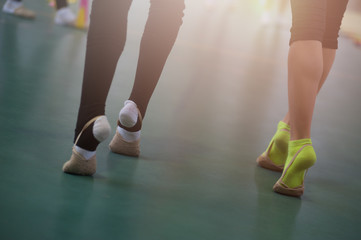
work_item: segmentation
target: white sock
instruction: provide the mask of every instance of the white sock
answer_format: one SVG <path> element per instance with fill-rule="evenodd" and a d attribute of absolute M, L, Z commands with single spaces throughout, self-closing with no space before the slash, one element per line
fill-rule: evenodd
<path fill-rule="evenodd" d="M 96 139 L 100 142 L 104 141 L 110 135 L 111 129 L 111 128 L 106 116 L 101 116 L 94 122 L 93 129 L 93 134 Z"/>
<path fill-rule="evenodd" d="M 111 130 L 111 128 L 106 116 L 101 116 L 95 121 L 93 127 L 92 132 L 95 138 L 96 139 L 100 142 L 104 141 L 110 134 Z M 96 154 L 96 151 L 90 151 L 77 146 L 75 146 L 75 150 L 79 153 L 87 160 L 88 160 Z"/>
<path fill-rule="evenodd" d="M 93 157 L 96 153 L 96 151 L 89 151 L 85 149 L 81 148 L 77 146 L 75 146 L 75 150 L 80 154 L 87 160 L 88 160 Z"/>
<path fill-rule="evenodd" d="M 76 20 L 76 16 L 75 15 L 69 7 L 64 7 L 56 11 L 56 14 L 54 20 L 55 23 L 61 25 L 70 25 L 74 24 L 75 20 Z"/>
<path fill-rule="evenodd" d="M 7 0 L 3 7 L 3 11 L 7 13 L 14 13 L 15 10 L 22 6 L 23 6 L 22 2 L 15 1 L 9 0 Z"/>
<path fill-rule="evenodd" d="M 130 132 L 118 126 L 117 125 L 117 130 L 118 132 L 122 137 L 125 141 L 130 142 L 134 142 L 138 140 L 139 139 L 140 139 L 141 130 L 134 132 Z"/>
<path fill-rule="evenodd" d="M 138 117 L 138 109 L 136 103 L 130 100 L 128 100 L 124 102 L 124 106 L 121 110 L 119 114 L 119 120 L 122 125 L 129 128 L 133 127 L 137 123 Z"/>

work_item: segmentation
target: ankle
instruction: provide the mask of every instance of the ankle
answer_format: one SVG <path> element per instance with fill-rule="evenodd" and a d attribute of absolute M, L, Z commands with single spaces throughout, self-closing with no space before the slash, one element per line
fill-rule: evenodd
<path fill-rule="evenodd" d="M 290 130 L 290 125 L 283 121 L 279 121 L 277 128 L 279 130 L 284 130 L 289 132 Z"/>
<path fill-rule="evenodd" d="M 82 148 L 78 146 L 73 147 L 75 148 L 76 152 L 77 152 L 87 160 L 91 159 L 94 155 L 95 157 L 96 151 L 90 151 Z"/>
<path fill-rule="evenodd" d="M 74 139 L 74 144 L 79 147 L 88 151 L 95 151 L 100 142 L 104 141 L 110 134 L 110 126 L 107 120 L 106 116 L 103 115 L 95 117 L 94 118 L 90 120 L 83 126 L 81 131 L 79 130 L 82 125 L 78 125 L 83 123 L 77 123 L 78 127 L 76 131 L 76 136 L 75 134 L 76 139 Z"/>
<path fill-rule="evenodd" d="M 289 155 L 295 155 L 297 151 L 300 151 L 298 150 L 306 145 L 308 145 L 312 146 L 312 140 L 309 138 L 302 138 L 304 139 L 290 140 L 289 143 Z"/>
<path fill-rule="evenodd" d="M 134 142 L 139 140 L 140 139 L 141 131 L 142 130 L 140 130 L 133 132 L 128 131 L 125 129 L 119 126 L 117 126 L 117 130 L 118 132 L 122 137 L 125 141 L 130 142 Z"/>

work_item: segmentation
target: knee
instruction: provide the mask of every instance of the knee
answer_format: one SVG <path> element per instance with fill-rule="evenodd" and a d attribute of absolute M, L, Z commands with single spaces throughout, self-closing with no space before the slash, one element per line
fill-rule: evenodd
<path fill-rule="evenodd" d="M 292 44 L 290 48 L 289 57 L 289 67 L 291 68 L 294 75 L 300 76 L 311 81 L 313 80 L 317 81 L 321 78 L 323 71 L 323 65 L 322 44 L 320 41 L 310 40 L 303 41 L 297 41 Z"/>

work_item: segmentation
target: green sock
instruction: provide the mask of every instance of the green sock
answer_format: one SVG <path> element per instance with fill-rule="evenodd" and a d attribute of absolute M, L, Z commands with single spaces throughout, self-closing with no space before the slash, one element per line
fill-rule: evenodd
<path fill-rule="evenodd" d="M 268 156 L 273 163 L 278 166 L 283 166 L 285 163 L 287 158 L 288 150 L 288 145 L 290 137 L 290 126 L 284 122 L 280 121 L 278 124 L 277 130 L 266 150 L 265 155 L 268 151 Z"/>
<path fill-rule="evenodd" d="M 316 161 L 316 155 L 312 143 L 311 139 L 307 138 L 308 139 L 302 139 L 291 141 L 289 142 L 288 155 L 283 173 L 281 179 L 288 187 L 293 188 L 300 186 L 303 184 L 305 174 L 306 170 L 312 166 Z"/>

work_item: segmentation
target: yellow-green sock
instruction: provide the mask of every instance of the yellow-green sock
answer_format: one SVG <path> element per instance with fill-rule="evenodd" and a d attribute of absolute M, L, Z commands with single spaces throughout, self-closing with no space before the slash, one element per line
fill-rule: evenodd
<path fill-rule="evenodd" d="M 316 161 L 316 155 L 312 143 L 311 139 L 307 138 L 307 139 L 294 140 L 289 142 L 288 155 L 283 173 L 281 178 L 282 182 L 290 188 L 294 188 L 302 185 L 303 183 L 306 170 L 312 166 Z"/>
<path fill-rule="evenodd" d="M 290 126 L 284 122 L 280 121 L 277 126 L 277 130 L 266 150 L 265 155 L 269 151 L 268 156 L 273 163 L 278 166 L 283 166 L 285 163 L 287 158 L 288 152 L 288 144 L 290 137 Z"/>

